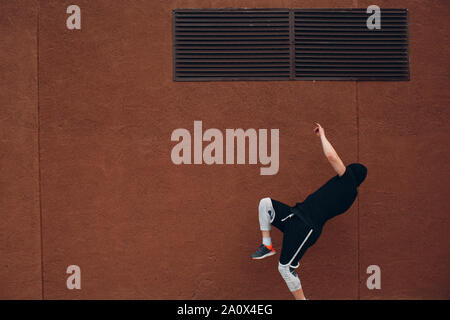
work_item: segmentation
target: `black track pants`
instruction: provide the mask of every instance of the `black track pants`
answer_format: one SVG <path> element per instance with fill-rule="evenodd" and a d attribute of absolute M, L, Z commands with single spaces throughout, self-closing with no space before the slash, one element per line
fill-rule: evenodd
<path fill-rule="evenodd" d="M 303 222 L 298 216 L 292 214 L 290 206 L 273 199 L 271 199 L 275 214 L 275 218 L 271 224 L 281 230 L 284 234 L 283 239 L 282 249 L 279 261 L 281 265 L 288 265 L 294 268 L 297 268 L 300 260 L 310 246 L 311 246 L 316 242 L 320 234 L 321 230 L 314 230 Z"/>

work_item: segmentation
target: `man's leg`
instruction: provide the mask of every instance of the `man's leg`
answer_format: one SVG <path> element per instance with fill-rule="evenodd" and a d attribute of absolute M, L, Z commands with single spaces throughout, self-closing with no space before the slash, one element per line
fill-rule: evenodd
<path fill-rule="evenodd" d="M 303 290 L 301 287 L 299 290 L 292 292 L 293 296 L 294 296 L 295 300 L 306 300 L 306 298 L 303 292 Z"/>
<path fill-rule="evenodd" d="M 313 235 L 312 233 L 311 235 L 302 247 L 297 255 L 294 259 L 290 264 L 290 271 L 296 274 L 298 274 L 294 271 L 299 267 L 299 261 L 310 245 L 310 241 Z M 291 292 L 296 300 L 306 300 L 304 293 L 302 288 L 299 289 Z"/>
<path fill-rule="evenodd" d="M 310 234 L 310 235 L 304 243 L 302 247 L 293 260 L 290 264 L 290 267 L 292 271 L 293 271 L 299 267 L 299 261 L 310 247 L 314 245 L 320 235 L 321 231 L 313 230 Z M 303 289 L 299 289 L 299 290 L 292 292 L 296 300 L 306 300 L 305 295 L 304 297 Z"/>
<path fill-rule="evenodd" d="M 272 245 L 271 241 L 271 237 L 270 235 L 272 218 L 274 214 L 274 211 L 271 200 L 270 198 L 264 198 L 260 200 L 258 208 L 258 215 L 260 227 L 260 230 L 262 234 L 263 242 L 267 247 Z"/>
<path fill-rule="evenodd" d="M 271 234 L 270 236 L 271 226 L 271 222 L 273 221 L 274 211 L 271 200 L 270 198 L 264 198 L 260 200 L 258 209 L 258 213 L 260 228 L 262 235 L 262 245 L 258 249 L 252 256 L 252 259 L 261 259 L 275 254 L 277 252 L 273 248 L 271 240 Z"/>
<path fill-rule="evenodd" d="M 290 264 L 289 267 L 289 271 L 295 276 L 299 277 L 295 270 L 299 267 L 299 261 L 302 256 L 307 249 L 307 246 L 309 239 L 308 240 L 303 246 L 300 251 L 294 259 Z M 303 290 L 300 282 L 300 289 L 291 292 L 296 300 L 306 300 Z"/>
<path fill-rule="evenodd" d="M 313 230 L 304 224 L 301 220 L 296 217 L 292 217 L 287 223 L 284 234 L 283 241 L 283 246 L 280 258 L 278 269 L 281 275 L 296 300 L 305 300 L 305 298 L 299 277 L 295 271 L 295 268 L 298 267 L 298 262 L 308 247 L 308 242 L 313 232 Z"/>
<path fill-rule="evenodd" d="M 288 265 L 283 265 L 280 263 L 278 267 L 278 269 L 281 275 L 285 281 L 288 287 L 288 288 L 291 292 L 296 300 L 306 300 L 303 291 L 299 277 L 295 271 L 296 270 L 292 268 Z"/>

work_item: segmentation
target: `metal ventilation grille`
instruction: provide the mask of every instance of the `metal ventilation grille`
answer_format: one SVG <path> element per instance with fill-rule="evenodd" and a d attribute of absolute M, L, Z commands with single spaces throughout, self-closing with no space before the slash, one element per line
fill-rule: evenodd
<path fill-rule="evenodd" d="M 409 80 L 408 21 L 408 11 L 404 9 L 381 9 L 381 30 L 369 30 L 366 23 L 369 16 L 364 9 L 179 9 L 173 11 L 173 27 L 174 81 L 237 80 Z"/>
<path fill-rule="evenodd" d="M 300 9 L 294 10 L 295 20 L 295 75 L 297 79 L 360 80 L 409 80 L 408 31 L 408 14 L 406 9 L 381 9 L 381 30 L 369 30 L 366 25 L 367 18 L 371 15 L 366 13 L 366 9 Z"/>
<path fill-rule="evenodd" d="M 201 10 L 174 10 L 173 14 L 174 44 L 174 78 L 178 81 L 223 80 L 259 80 L 263 79 L 288 80 L 290 75 L 290 31 L 289 10 L 247 10 L 243 9 Z"/>

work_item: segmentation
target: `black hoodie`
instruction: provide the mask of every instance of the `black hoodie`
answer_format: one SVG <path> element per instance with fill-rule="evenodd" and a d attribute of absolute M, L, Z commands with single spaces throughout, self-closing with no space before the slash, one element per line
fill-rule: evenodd
<path fill-rule="evenodd" d="M 365 179 L 367 175 L 367 169 L 363 164 L 355 163 L 347 166 L 344 174 L 340 178 L 337 174 L 316 191 L 308 196 L 304 201 L 295 205 L 292 209 L 293 213 L 300 217 L 306 223 L 312 228 L 318 231 L 322 229 L 323 225 L 330 219 L 345 212 L 350 208 L 357 196 L 357 188 Z"/>

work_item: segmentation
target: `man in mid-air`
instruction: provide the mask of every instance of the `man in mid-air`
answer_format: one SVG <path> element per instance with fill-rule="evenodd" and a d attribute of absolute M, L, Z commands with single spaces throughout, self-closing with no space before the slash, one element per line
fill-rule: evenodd
<path fill-rule="evenodd" d="M 316 191 L 308 196 L 303 202 L 297 203 L 293 208 L 272 198 L 265 198 L 261 199 L 258 207 L 260 228 L 262 235 L 262 244 L 252 256 L 252 260 L 262 259 L 276 253 L 272 245 L 270 233 L 272 225 L 283 232 L 283 243 L 278 268 L 281 275 L 296 300 L 305 300 L 300 280 L 295 270 L 299 265 L 299 261 L 309 247 L 315 243 L 321 234 L 324 224 L 330 219 L 347 211 L 356 199 L 358 192 L 358 188 L 367 176 L 367 169 L 363 164 L 355 163 L 345 166 L 333 147 L 326 137 L 324 130 L 317 122 L 313 132 L 320 138 L 324 154 L 337 174 Z"/>

